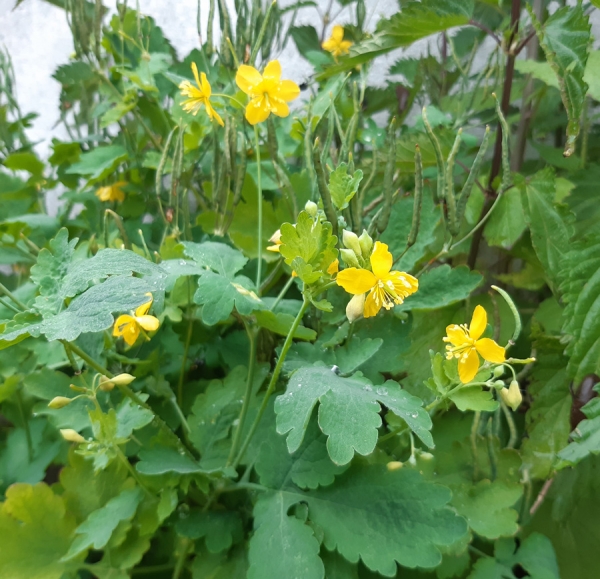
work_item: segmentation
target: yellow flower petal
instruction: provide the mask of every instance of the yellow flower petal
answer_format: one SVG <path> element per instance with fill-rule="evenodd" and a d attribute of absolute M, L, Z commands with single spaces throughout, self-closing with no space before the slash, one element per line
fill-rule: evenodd
<path fill-rule="evenodd" d="M 206 75 L 203 71 L 201 74 L 201 82 L 199 83 L 198 84 L 204 95 L 207 99 L 211 96 L 212 91 L 211 86 L 207 79 Z"/>
<path fill-rule="evenodd" d="M 262 76 L 257 69 L 248 65 L 241 65 L 238 69 L 235 80 L 238 87 L 245 93 L 251 95 L 251 89 L 262 81 Z"/>
<path fill-rule="evenodd" d="M 393 283 L 395 292 L 402 298 L 404 298 L 414 293 L 418 290 L 418 279 L 404 272 L 392 271 L 389 275 L 383 278 L 384 283 L 390 281 Z"/>
<path fill-rule="evenodd" d="M 478 340 L 484 332 L 486 328 L 487 324 L 487 314 L 484 308 L 479 304 L 475 309 L 473 315 L 469 328 L 469 332 L 471 339 Z"/>
<path fill-rule="evenodd" d="M 145 316 L 143 315 L 147 314 L 151 306 L 153 301 L 152 294 L 148 293 L 144 295 L 150 297 L 149 301 L 139 306 L 135 311 L 135 317 Z"/>
<path fill-rule="evenodd" d="M 275 80 L 279 81 L 281 77 L 281 66 L 278 60 L 274 60 L 269 62 L 266 66 L 264 70 L 263 77 L 266 78 Z"/>
<path fill-rule="evenodd" d="M 330 38 L 323 41 L 321 45 L 323 49 L 329 52 L 334 52 L 337 48 L 337 44 L 338 44 L 334 39 Z"/>
<path fill-rule="evenodd" d="M 458 366 L 459 376 L 462 383 L 466 384 L 472 381 L 476 374 L 479 368 L 479 358 L 476 350 L 473 348 L 469 350 L 467 355 L 460 358 L 458 362 Z"/>
<path fill-rule="evenodd" d="M 369 272 L 368 270 L 355 268 L 347 268 L 338 273 L 336 280 L 336 283 L 342 287 L 347 292 L 351 294 L 361 294 L 366 292 L 373 288 L 376 284 L 377 280 L 373 273 Z"/>
<path fill-rule="evenodd" d="M 341 55 L 350 53 L 349 52 L 349 50 L 353 43 L 350 41 L 342 41 L 339 46 L 339 51 Z"/>
<path fill-rule="evenodd" d="M 224 124 L 224 123 L 221 117 L 216 111 L 212 105 L 207 99 L 205 102 L 205 104 L 208 115 L 211 120 L 216 120 L 223 128 Z"/>
<path fill-rule="evenodd" d="M 498 345 L 494 340 L 487 338 L 479 339 L 475 344 L 475 346 L 480 355 L 487 361 L 494 363 L 501 363 L 505 361 L 505 348 Z"/>
<path fill-rule="evenodd" d="M 257 97 L 248 103 L 245 113 L 246 120 L 252 125 L 262 122 L 268 118 L 271 113 L 264 97 Z"/>
<path fill-rule="evenodd" d="M 380 310 L 382 306 L 383 302 L 381 299 L 377 299 L 377 288 L 373 288 L 366 298 L 364 306 L 364 312 L 363 314 L 364 318 L 375 317 Z"/>
<path fill-rule="evenodd" d="M 456 324 L 453 324 L 446 327 L 447 340 L 446 338 L 445 341 L 449 341 L 452 345 L 456 347 L 460 347 L 470 343 L 469 338 L 464 328 Z"/>
<path fill-rule="evenodd" d="M 289 102 L 297 98 L 300 94 L 300 89 L 298 85 L 294 82 L 290 80 L 282 80 L 279 86 L 278 97 L 287 102 Z"/>
<path fill-rule="evenodd" d="M 153 331 L 157 330 L 160 324 L 158 319 L 156 317 L 149 315 L 143 315 L 141 316 L 136 316 L 135 320 L 144 330 L 149 331 Z"/>
<path fill-rule="evenodd" d="M 266 250 L 268 251 L 280 253 L 280 245 L 282 244 L 274 244 L 276 245 L 267 246 Z"/>
<path fill-rule="evenodd" d="M 199 89 L 201 89 L 201 82 L 199 77 L 198 72 L 197 66 L 195 62 L 191 62 L 191 66 L 196 83 L 197 84 Z"/>
<path fill-rule="evenodd" d="M 344 29 L 343 27 L 339 25 L 335 25 L 332 30 L 331 39 L 336 41 L 337 45 L 338 44 L 343 40 L 344 34 Z"/>
<path fill-rule="evenodd" d="M 328 274 L 333 275 L 338 273 L 339 269 L 339 260 L 335 259 L 329 266 L 326 270 Z"/>
<path fill-rule="evenodd" d="M 114 325 L 113 332 L 113 336 L 117 337 L 123 335 L 125 328 L 135 321 L 133 317 L 125 314 L 118 317 Z"/>
<path fill-rule="evenodd" d="M 376 241 L 373 252 L 371 255 L 370 260 L 374 275 L 379 279 L 385 278 L 390 272 L 393 262 L 392 254 L 389 252 L 387 244 Z"/>
<path fill-rule="evenodd" d="M 133 322 L 127 325 L 124 329 L 123 336 L 124 340 L 129 346 L 133 346 L 139 337 L 140 329 L 138 325 L 134 320 Z"/>
<path fill-rule="evenodd" d="M 274 99 L 270 101 L 270 111 L 277 116 L 282 117 L 287 117 L 290 113 L 288 105 L 282 100 L 276 99 L 278 100 Z"/>

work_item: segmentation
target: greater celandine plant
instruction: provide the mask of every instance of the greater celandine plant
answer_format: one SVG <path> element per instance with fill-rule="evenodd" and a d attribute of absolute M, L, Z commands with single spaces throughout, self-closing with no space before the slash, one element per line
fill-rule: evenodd
<path fill-rule="evenodd" d="M 579 4 L 547 13 L 543 6 L 446 0 L 405 1 L 395 15 L 380 19 L 365 0 L 330 4 L 317 23 L 295 25 L 306 1 L 285 6 L 254 0 L 235 1 L 235 19 L 226 2 L 198 2 L 210 22 L 198 47 L 181 61 L 155 21 L 121 3 L 110 18 L 104 6 L 73 0 L 65 5 L 76 53 L 53 76 L 61 84 L 60 121 L 70 138 L 52 140 L 51 155 L 40 159 L 26 134 L 31 116 L 22 114 L 14 95 L 14 76 L 8 55 L 0 55 L 0 455 L 0 577 L 9 579 L 246 578 L 250 579 L 415 577 L 596 578 L 596 471 L 600 449 L 597 405 L 600 274 L 596 173 L 599 148 L 593 104 L 600 96 L 592 80 L 599 60 L 590 31 L 590 11 Z M 441 55 L 414 59 L 402 54 L 387 72 L 383 89 L 368 83 L 380 55 L 429 37 L 438 42 Z M 291 41 L 314 72 L 304 80 L 277 55 Z M 55 188 L 63 193 L 58 215 L 47 215 L 44 195 Z M 492 43 L 484 65 L 475 56 Z"/>

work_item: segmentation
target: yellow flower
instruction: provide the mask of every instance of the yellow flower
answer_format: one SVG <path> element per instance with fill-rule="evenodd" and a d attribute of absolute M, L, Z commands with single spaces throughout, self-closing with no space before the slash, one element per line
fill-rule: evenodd
<path fill-rule="evenodd" d="M 146 331 L 154 331 L 158 329 L 159 325 L 159 320 L 155 317 L 147 314 L 152 304 L 152 297 L 149 292 L 150 300 L 136 309 L 134 315 L 122 315 L 118 317 L 114 325 L 113 336 L 117 337 L 122 336 L 127 344 L 131 346 L 135 343 L 140 333 L 140 328 Z"/>
<path fill-rule="evenodd" d="M 349 54 L 349 49 L 352 45 L 352 41 L 343 41 L 344 33 L 344 28 L 339 25 L 334 25 L 332 32 L 331 37 L 322 43 L 322 48 L 332 54 L 337 59 L 338 56 Z"/>
<path fill-rule="evenodd" d="M 475 308 L 469 328 L 464 324 L 460 325 L 454 324 L 447 326 L 446 330 L 447 336 L 442 339 L 450 344 L 446 346 L 448 361 L 453 358 L 459 358 L 458 369 L 461 382 L 466 384 L 472 381 L 479 369 L 480 363 L 479 354 L 487 361 L 494 363 L 501 363 L 505 361 L 505 349 L 497 344 L 494 340 L 487 338 L 479 339 L 487 327 L 487 315 L 485 309 L 479 305 Z"/>
<path fill-rule="evenodd" d="M 124 181 L 120 181 L 111 185 L 103 187 L 98 188 L 95 193 L 99 200 L 103 202 L 116 201 L 120 202 L 124 201 L 125 195 L 121 188 L 128 184 Z"/>
<path fill-rule="evenodd" d="M 370 292 L 365 301 L 364 316 L 366 318 L 375 316 L 382 307 L 389 310 L 396 304 L 401 304 L 406 297 L 416 292 L 418 288 L 418 280 L 407 273 L 391 270 L 393 263 L 393 258 L 387 245 L 378 241 L 375 245 L 370 260 L 372 271 L 352 267 L 339 272 L 336 279 L 337 284 L 344 288 L 347 292 L 354 295 L 363 294 L 368 291 Z"/>
<path fill-rule="evenodd" d="M 253 66 L 241 65 L 236 73 L 236 83 L 239 88 L 250 97 L 250 101 L 246 107 L 246 119 L 252 125 L 265 121 L 271 113 L 281 117 L 286 117 L 290 114 L 287 103 L 297 98 L 300 94 L 300 90 L 297 84 L 290 80 L 281 80 L 281 64 L 275 59 L 267 64 L 262 76 Z"/>
<path fill-rule="evenodd" d="M 199 79 L 198 70 L 196 64 L 192 63 L 192 70 L 196 81 L 197 87 L 187 80 L 182 81 L 179 86 L 182 96 L 186 96 L 190 98 L 182 102 L 182 106 L 185 111 L 196 115 L 199 110 L 204 105 L 211 122 L 214 118 L 222 127 L 225 124 L 220 116 L 215 110 L 210 102 L 211 92 L 211 86 L 207 79 L 206 74 L 202 72 Z"/>
<path fill-rule="evenodd" d="M 274 244 L 265 248 L 269 251 L 274 252 L 280 252 L 280 245 L 282 244 L 281 239 L 281 231 L 278 229 L 269 239 L 269 241 Z"/>

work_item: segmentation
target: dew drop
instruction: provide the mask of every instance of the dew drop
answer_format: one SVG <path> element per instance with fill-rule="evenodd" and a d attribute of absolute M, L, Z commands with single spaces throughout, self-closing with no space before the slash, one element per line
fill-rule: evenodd
<path fill-rule="evenodd" d="M 414 412 L 409 415 L 413 418 L 417 418 L 418 417 L 418 413 L 416 412 Z"/>
<path fill-rule="evenodd" d="M 371 386 L 367 385 L 363 387 L 363 390 L 369 392 L 371 392 L 373 390 Z"/>
<path fill-rule="evenodd" d="M 377 394 L 382 396 L 386 396 L 388 393 L 388 392 L 387 388 L 383 387 L 378 387 L 376 390 Z"/>

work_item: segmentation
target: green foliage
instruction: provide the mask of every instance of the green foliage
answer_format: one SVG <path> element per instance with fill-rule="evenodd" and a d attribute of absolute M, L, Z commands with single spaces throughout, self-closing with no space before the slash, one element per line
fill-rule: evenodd
<path fill-rule="evenodd" d="M 0 575 L 9 579 L 125 579 L 135 577 L 352 579 L 384 577 L 595 579 L 600 561 L 597 546 L 599 441 L 600 243 L 598 115 L 600 51 L 592 50 L 593 7 L 576 4 L 550 12 L 518 3 L 447 0 L 404 0 L 384 18 L 365 0 L 337 0 L 302 26 L 313 2 L 252 0 L 201 2 L 199 47 L 181 58 L 155 21 L 120 2 L 114 15 L 101 3 L 60 3 L 73 36 L 73 57 L 53 74 L 60 87 L 60 138 L 49 134 L 49 151 L 38 150 L 28 135 L 35 113 L 21 113 L 10 56 L 0 51 Z M 275 91 L 262 101 L 242 91 L 239 63 L 264 70 L 293 41 L 312 72 L 282 61 L 282 90 L 273 77 L 262 86 Z M 212 86 L 193 111 L 183 109 L 182 80 L 195 84 L 194 64 Z M 419 40 L 440 48 L 415 58 L 401 54 L 389 68 L 380 56 L 402 47 L 414 55 Z M 342 24 L 345 44 L 330 53 L 322 44 Z M 120 315 L 130 316 L 129 334 L 117 338 L 114 325 Z M 278 97 L 295 93 L 287 79 L 301 83 L 302 97 L 283 104 Z M 477 371 L 471 383 L 462 384 L 464 355 Z M 250 126 L 246 116 L 262 106 L 270 118 Z M 488 322 L 469 324 L 476 306 L 484 307 Z M 385 71 L 380 84 L 371 84 L 376 70 Z M 532 50 L 536 32 L 542 49 Z"/>

